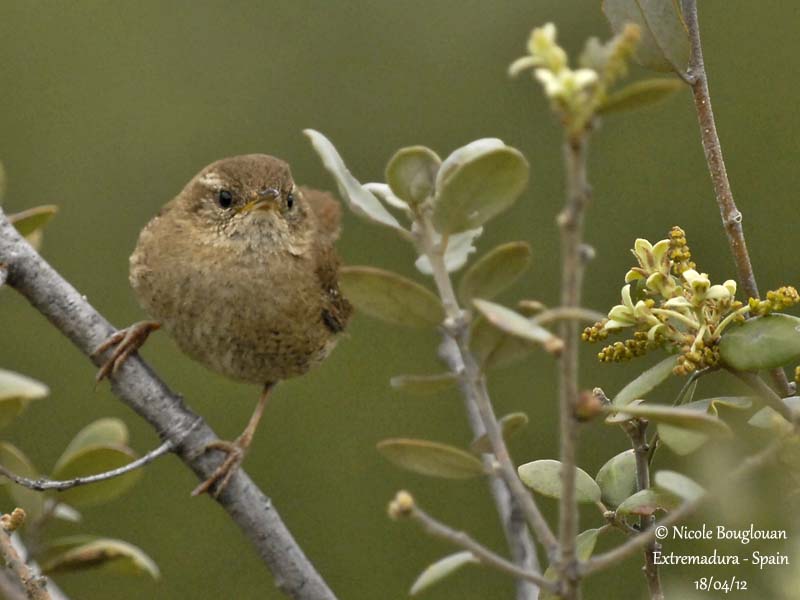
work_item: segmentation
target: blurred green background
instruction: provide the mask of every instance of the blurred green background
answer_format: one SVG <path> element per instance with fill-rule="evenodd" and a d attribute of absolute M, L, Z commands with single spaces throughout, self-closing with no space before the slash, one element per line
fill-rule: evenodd
<path fill-rule="evenodd" d="M 530 276 L 502 299 L 532 298 L 555 304 L 558 285 L 558 242 L 554 219 L 563 201 L 560 132 L 537 86 L 527 77 L 509 81 L 505 67 L 523 53 L 531 27 L 554 21 L 564 45 L 575 55 L 589 36 L 609 37 L 598 3 L 584 0 L 343 2 L 38 1 L 3 0 L 0 6 L 0 156 L 8 173 L 7 212 L 52 202 L 62 209 L 46 232 L 43 254 L 118 327 L 144 317 L 127 285 L 127 261 L 141 226 L 203 166 L 220 157 L 253 152 L 271 153 L 290 161 L 297 181 L 330 189 L 333 185 L 300 130 L 312 126 L 328 135 L 361 181 L 381 181 L 385 161 L 401 146 L 423 143 L 444 154 L 474 139 L 493 135 L 522 150 L 531 163 L 531 187 L 512 210 L 491 223 L 479 244 L 481 252 L 507 240 L 529 240 L 535 255 Z M 397 329 L 359 315 L 333 356 L 312 374 L 279 386 L 245 466 L 265 490 L 310 558 L 342 599 L 402 598 L 421 568 L 452 549 L 426 537 L 412 525 L 392 523 L 384 506 L 398 488 L 408 488 L 429 511 L 496 549 L 504 545 L 484 483 L 435 481 L 397 470 L 374 451 L 376 441 L 393 436 L 423 437 L 464 445 L 471 439 L 457 394 L 425 398 L 408 397 L 388 389 L 390 375 L 435 371 L 436 335 Z M 796 282 L 797 130 L 797 4 L 774 0 L 754 3 L 707 0 L 701 3 L 701 21 L 718 125 L 761 290 Z M 586 276 L 586 306 L 602 310 L 617 302 L 634 238 L 660 239 L 677 222 L 685 228 L 699 266 L 717 281 L 735 276 L 700 146 L 689 92 L 655 108 L 605 120 L 592 140 L 590 174 L 595 194 L 585 236 L 598 252 Z M 280 598 L 270 576 L 227 516 L 209 499 L 188 497 L 196 481 L 170 456 L 148 467 L 142 482 L 127 496 L 86 513 L 81 530 L 126 539 L 144 548 L 163 569 L 160 582 L 92 571 L 56 579 L 73 599 Z M 106 385 L 93 392 L 93 366 L 12 291 L 0 294 L 0 366 L 36 377 L 51 386 L 52 396 L 35 404 L 2 435 L 24 449 L 45 471 L 78 429 L 101 416 L 118 416 L 130 424 L 133 447 L 145 452 L 158 442 L 150 428 L 111 395 Z M 254 406 L 259 391 L 207 371 L 183 356 L 165 334 L 157 334 L 142 352 L 164 379 L 224 437 L 238 435 Z M 490 386 L 498 412 L 527 411 L 533 422 L 511 445 L 517 462 L 557 456 L 554 361 L 540 352 L 523 364 L 494 374 Z M 767 476 L 736 494 L 741 503 L 708 509 L 693 522 L 790 529 L 790 544 L 742 547 L 714 543 L 706 551 L 791 551 L 795 501 L 785 495 L 786 478 Z M 738 574 L 751 584 L 735 598 L 792 598 L 796 587 L 784 582 L 792 567 L 773 567 L 762 572 L 747 567 L 663 567 L 668 597 L 688 599 L 694 578 Z M 410 249 L 398 239 L 347 214 L 340 249 L 346 263 L 379 265 L 417 278 Z M 427 593 L 429 599 L 511 598 L 512 583 L 491 571 L 473 567 Z M 645 590 L 638 557 L 586 584 L 587 599 L 642 598 Z M 596 423 L 584 427 L 579 464 L 591 474 L 627 444 L 621 431 Z M 584 350 L 581 387 L 601 386 L 611 395 L 647 364 L 598 366 L 589 347 Z M 741 451 L 731 443 L 687 461 L 661 452 L 659 463 L 693 472 L 723 472 Z M 733 389 L 721 375 L 702 384 L 703 395 Z M 585 526 L 600 523 L 595 513 L 586 512 Z M 667 548 L 687 552 L 696 546 L 671 544 Z M 554 518 L 554 502 L 543 500 L 545 511 Z M 665 401 L 676 386 L 657 395 Z"/>

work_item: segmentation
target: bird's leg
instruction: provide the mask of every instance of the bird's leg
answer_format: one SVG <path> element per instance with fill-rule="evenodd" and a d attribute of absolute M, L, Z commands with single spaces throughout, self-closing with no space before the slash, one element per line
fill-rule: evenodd
<path fill-rule="evenodd" d="M 92 358 L 99 355 L 113 347 L 114 349 L 110 357 L 106 360 L 98 371 L 95 378 L 98 383 L 111 375 L 115 374 L 124 362 L 143 345 L 150 333 L 159 329 L 161 324 L 154 321 L 140 321 L 115 333 L 93 351 Z"/>
<path fill-rule="evenodd" d="M 215 449 L 226 453 L 227 457 L 211 476 L 192 491 L 191 496 L 197 496 L 207 492 L 216 484 L 212 495 L 216 498 L 226 486 L 229 480 L 239 467 L 252 441 L 254 434 L 263 414 L 269 395 L 275 384 L 270 383 L 265 385 L 256 407 L 245 429 L 233 442 L 224 440 L 217 440 L 208 444 L 205 449 Z"/>

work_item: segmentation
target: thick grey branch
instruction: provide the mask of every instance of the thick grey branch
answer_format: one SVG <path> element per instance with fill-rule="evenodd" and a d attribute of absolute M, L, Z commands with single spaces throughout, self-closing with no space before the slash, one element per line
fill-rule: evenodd
<path fill-rule="evenodd" d="M 116 331 L 88 302 L 85 298 L 44 261 L 16 231 L 0 210 L 0 261 L 8 270 L 7 283 L 21 294 L 84 354 L 90 356 L 93 350 Z M 287 595 L 298 600 L 330 600 L 336 597 L 308 560 L 271 503 L 246 474 L 239 469 L 217 500 L 255 546 L 260 556 L 275 577 L 277 586 Z M 203 420 L 186 406 L 181 397 L 172 392 L 138 356 L 132 356 L 112 379 L 112 389 L 118 397 L 152 425 L 163 440 L 172 443 L 179 458 L 204 481 L 211 475 L 224 456 L 219 452 L 203 452 L 206 445 L 218 438 Z M 100 357 L 93 359 L 99 365 Z"/>

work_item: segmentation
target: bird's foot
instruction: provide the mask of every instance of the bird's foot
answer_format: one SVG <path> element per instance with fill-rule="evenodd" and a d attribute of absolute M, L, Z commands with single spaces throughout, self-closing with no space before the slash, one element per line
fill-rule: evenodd
<path fill-rule="evenodd" d="M 195 488 L 191 493 L 192 496 L 198 496 L 203 494 L 214 488 L 211 494 L 216 499 L 222 491 L 227 485 L 233 474 L 237 471 L 245 456 L 250 440 L 243 436 L 238 437 L 235 441 L 217 440 L 208 444 L 205 448 L 206 451 L 213 449 L 219 450 L 227 454 L 226 458 L 216 469 L 211 476 Z"/>
<path fill-rule="evenodd" d="M 140 321 L 115 333 L 104 342 L 92 353 L 93 358 L 113 348 L 111 355 L 101 366 L 95 377 L 97 383 L 116 373 L 123 363 L 144 344 L 150 333 L 157 330 L 161 327 L 160 323 L 153 321 Z"/>

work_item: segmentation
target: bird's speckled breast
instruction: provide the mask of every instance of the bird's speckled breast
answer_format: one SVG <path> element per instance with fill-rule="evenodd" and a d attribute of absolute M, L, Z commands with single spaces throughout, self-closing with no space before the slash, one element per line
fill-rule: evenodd
<path fill-rule="evenodd" d="M 157 216 L 142 232 L 131 262 L 130 281 L 142 305 L 174 338 L 182 351 L 213 370 L 238 380 L 262 384 L 301 375 L 328 355 L 335 344 L 335 336 L 322 320 L 323 300 L 313 261 L 317 258 L 310 252 L 299 255 L 254 244 L 245 252 L 232 252 L 212 244 L 199 244 L 189 235 L 182 240 L 176 237 L 171 247 L 177 251 L 166 254 L 153 242 L 160 224 Z M 180 237 L 181 231 L 172 231 L 171 235 Z M 298 261 L 309 263 L 298 269 Z"/>

